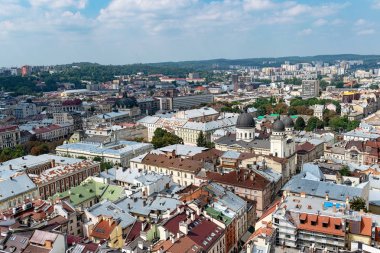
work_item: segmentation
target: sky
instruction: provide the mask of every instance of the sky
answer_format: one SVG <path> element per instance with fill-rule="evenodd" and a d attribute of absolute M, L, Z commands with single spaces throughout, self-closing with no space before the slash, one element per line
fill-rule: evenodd
<path fill-rule="evenodd" d="M 42 65 L 61 64 L 76 62 L 95 62 L 103 64 L 123 64 L 225 58 L 232 59 L 247 58 L 350 53 L 363 54 L 380 54 L 380 27 L 375 24 L 380 24 L 380 0 L 190 0 L 0 0 L 0 66 Z"/>

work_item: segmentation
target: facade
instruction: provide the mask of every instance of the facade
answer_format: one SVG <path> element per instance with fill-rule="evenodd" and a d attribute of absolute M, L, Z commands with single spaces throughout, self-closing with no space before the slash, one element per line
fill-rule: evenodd
<path fill-rule="evenodd" d="M 16 126 L 3 126 L 1 127 L 0 128 L 0 150 L 1 150 L 5 148 L 12 148 L 21 143 L 21 139 L 20 132 L 19 128 Z"/>
<path fill-rule="evenodd" d="M 213 108 L 204 107 L 204 108 L 182 111 L 180 111 L 174 114 L 163 114 L 151 116 L 148 116 L 138 121 L 138 123 L 143 125 L 147 128 L 148 134 L 148 141 L 151 141 L 154 135 L 154 131 L 158 128 L 161 128 L 173 133 L 182 138 L 185 144 L 190 145 L 196 145 L 198 136 L 202 131 L 207 141 L 211 141 L 211 135 L 216 131 L 220 129 L 228 129 L 232 128 L 236 125 L 237 115 L 233 114 L 231 115 L 219 114 Z"/>
<path fill-rule="evenodd" d="M 57 140 L 69 137 L 71 133 L 73 133 L 74 129 L 74 125 L 72 124 L 61 124 L 63 125 L 51 124 L 53 125 L 45 126 L 33 129 L 32 131 L 35 135 L 38 140 L 51 141 Z"/>
<path fill-rule="evenodd" d="M 148 154 L 137 157 L 131 160 L 130 163 L 131 168 L 145 170 L 172 176 L 172 180 L 182 186 L 187 186 L 195 183 L 195 177 L 199 171 L 203 168 L 203 163 L 200 161 L 196 161 L 188 159 L 184 159 L 180 157 L 174 151 L 166 154 Z"/>
<path fill-rule="evenodd" d="M 319 97 L 320 87 L 320 81 L 318 80 L 303 80 L 302 83 L 302 94 L 301 92 L 302 97 L 309 97 L 307 98 L 315 97 Z"/>
<path fill-rule="evenodd" d="M 193 107 L 199 106 L 203 104 L 208 104 L 213 102 L 214 96 L 211 94 L 202 94 L 202 95 L 182 96 L 173 97 L 172 100 L 172 108 L 170 109 L 189 109 Z"/>
<path fill-rule="evenodd" d="M 39 197 L 38 187 L 34 183 L 25 172 L 21 174 L 16 176 L 12 176 L 9 178 L 4 180 L 0 180 L 0 186 L 1 190 L 0 195 L 0 210 L 2 210 L 10 208 L 14 208 L 23 204 L 25 200 L 30 201 Z"/>
<path fill-rule="evenodd" d="M 46 199 L 52 196 L 57 193 L 66 191 L 72 187 L 78 185 L 88 177 L 96 175 L 100 173 L 100 164 L 96 162 L 86 161 L 81 161 L 81 162 L 69 165 L 52 166 L 52 167 L 38 174 L 29 174 L 29 176 L 37 187 L 39 191 L 39 195 L 42 199 Z"/>
<path fill-rule="evenodd" d="M 33 103 L 26 102 L 22 102 L 15 106 L 14 110 L 13 111 L 14 116 L 18 119 L 22 119 L 27 117 L 36 115 L 37 113 L 37 108 L 35 104 Z"/>

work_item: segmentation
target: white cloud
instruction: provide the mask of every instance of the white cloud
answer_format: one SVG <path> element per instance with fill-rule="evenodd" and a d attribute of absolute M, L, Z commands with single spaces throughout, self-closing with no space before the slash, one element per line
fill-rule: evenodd
<path fill-rule="evenodd" d="M 375 33 L 376 32 L 375 30 L 371 28 L 372 29 L 365 29 L 357 31 L 357 35 L 371 35 Z"/>
<path fill-rule="evenodd" d="M 376 9 L 380 9 L 380 0 L 374 0 L 372 6 L 372 8 Z"/>
<path fill-rule="evenodd" d="M 313 31 L 312 29 L 308 28 L 303 30 L 299 32 L 298 31 L 298 35 L 302 36 L 306 36 L 311 34 Z"/>
<path fill-rule="evenodd" d="M 312 24 L 315 26 L 322 26 L 328 23 L 329 22 L 325 19 L 321 18 L 317 20 Z"/>
<path fill-rule="evenodd" d="M 244 0 L 243 6 L 245 10 L 267 10 L 276 7 L 276 4 L 270 0 Z"/>
<path fill-rule="evenodd" d="M 353 24 L 356 26 L 363 26 L 368 24 L 368 22 L 364 19 L 359 19 Z"/>
<path fill-rule="evenodd" d="M 65 8 L 72 7 L 79 9 L 83 9 L 86 7 L 87 1 L 88 0 L 29 0 L 29 3 L 34 7 L 40 7 L 52 9 L 61 9 Z"/>

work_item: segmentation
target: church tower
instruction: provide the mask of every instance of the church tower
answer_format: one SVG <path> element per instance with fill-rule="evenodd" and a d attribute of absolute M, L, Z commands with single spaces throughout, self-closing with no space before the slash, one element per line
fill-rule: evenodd
<path fill-rule="evenodd" d="M 270 153 L 277 157 L 283 158 L 287 157 L 286 151 L 286 147 L 287 139 L 285 131 L 285 124 L 278 118 L 273 124 L 272 129 L 272 133 L 270 137 Z"/>
<path fill-rule="evenodd" d="M 255 136 L 255 123 L 254 119 L 252 115 L 248 113 L 242 113 L 244 114 L 240 114 L 237 120 L 236 127 L 236 141 L 238 141 L 242 140 L 248 142 L 254 140 Z"/>

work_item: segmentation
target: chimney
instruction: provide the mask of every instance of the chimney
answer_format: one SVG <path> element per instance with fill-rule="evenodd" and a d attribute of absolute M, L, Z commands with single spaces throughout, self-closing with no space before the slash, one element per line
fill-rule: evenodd
<path fill-rule="evenodd" d="M 52 159 L 51 162 L 51 168 L 57 167 L 56 166 L 55 159 Z"/>
<path fill-rule="evenodd" d="M 13 165 L 9 164 L 9 169 L 12 170 L 13 170 L 12 166 Z"/>
<path fill-rule="evenodd" d="M 326 201 L 329 201 L 329 195 L 327 193 L 325 196 Z"/>
<path fill-rule="evenodd" d="M 143 241 L 138 241 L 138 248 L 142 250 L 144 249 Z"/>
<path fill-rule="evenodd" d="M 250 175 L 250 181 L 254 181 L 255 177 L 255 175 L 256 174 L 252 173 Z"/>
<path fill-rule="evenodd" d="M 194 221 L 195 219 L 195 213 L 191 213 L 191 214 L 190 218 L 191 216 L 191 221 Z"/>
<path fill-rule="evenodd" d="M 175 236 L 171 235 L 170 234 L 170 239 L 171 243 L 173 243 L 174 245 L 175 241 Z"/>
<path fill-rule="evenodd" d="M 182 220 L 179 224 L 179 231 L 186 235 L 188 234 L 188 225 L 183 221 Z"/>
<path fill-rule="evenodd" d="M 48 240 L 46 240 L 45 243 L 45 248 L 50 249 L 52 249 L 52 241 Z"/>
<path fill-rule="evenodd" d="M 306 197 L 306 193 L 305 192 L 301 192 L 300 195 L 300 197 L 305 198 Z"/>

